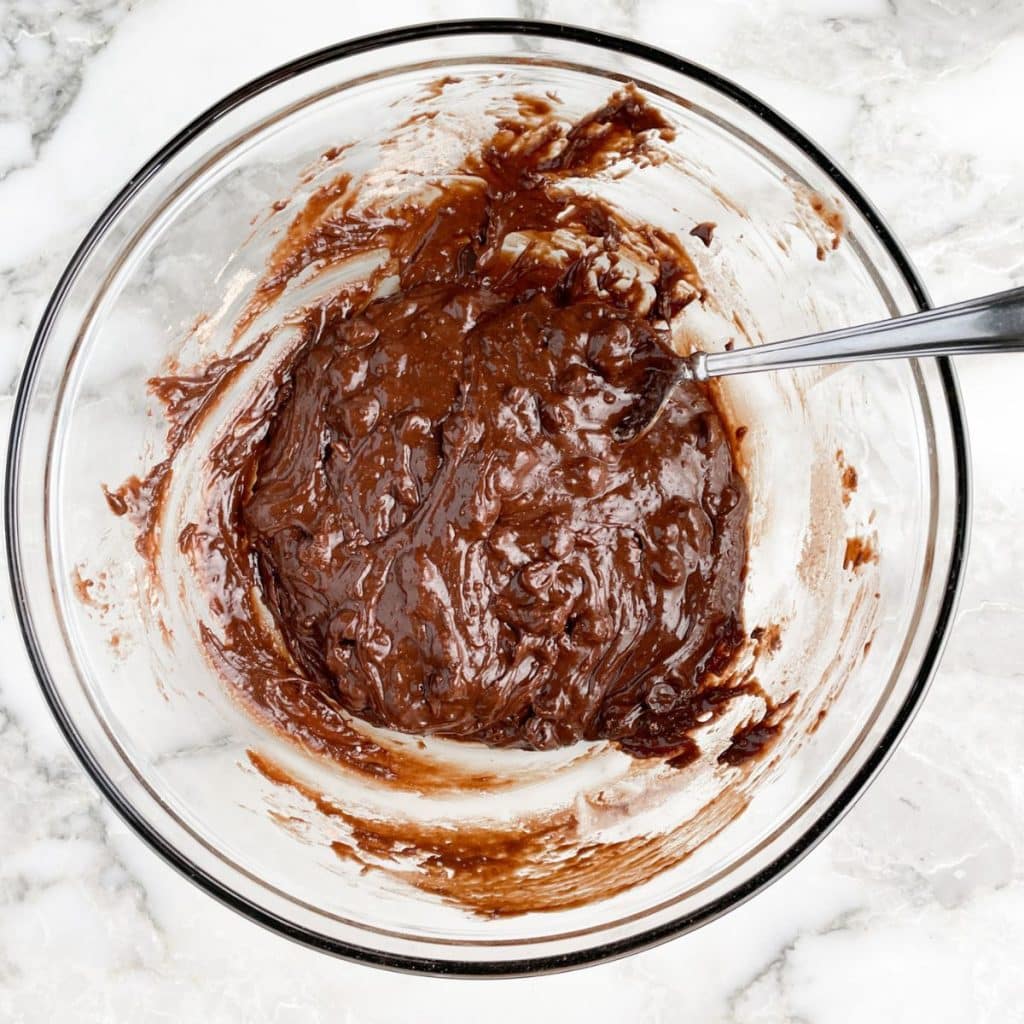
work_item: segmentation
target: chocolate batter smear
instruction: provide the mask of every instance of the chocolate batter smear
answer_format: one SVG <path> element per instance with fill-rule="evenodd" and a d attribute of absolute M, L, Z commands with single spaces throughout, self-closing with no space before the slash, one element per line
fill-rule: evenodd
<path fill-rule="evenodd" d="M 663 116 L 629 86 L 575 125 L 563 122 L 548 102 L 520 103 L 520 117 L 499 122 L 492 137 L 424 193 L 382 208 L 359 202 L 358 187 L 344 176 L 319 191 L 296 217 L 256 295 L 262 312 L 295 277 L 381 250 L 388 261 L 363 288 L 307 312 L 302 345 L 273 373 L 240 434 L 209 455 L 235 483 L 210 518 L 183 531 L 181 547 L 221 565 L 221 636 L 203 635 L 241 695 L 271 722 L 316 751 L 354 742 L 341 717 L 348 713 L 373 725 L 506 747 L 549 749 L 587 740 L 610 739 L 631 754 L 685 764 L 698 755 L 690 731 L 708 720 L 707 690 L 721 691 L 728 663 L 741 645 L 748 499 L 712 389 L 697 383 L 681 386 L 653 429 L 629 443 L 616 441 L 614 428 L 671 365 L 672 323 L 704 291 L 680 240 L 652 225 L 638 224 L 579 183 L 660 158 L 656 142 L 673 134 Z M 206 416 L 221 380 L 186 378 L 189 402 L 169 405 L 174 445 L 189 438 L 191 416 Z M 255 580 L 285 648 L 265 630 L 250 596 Z M 158 492 L 173 456 L 124 499 Z M 152 524 L 153 509 L 129 508 Z"/>
<path fill-rule="evenodd" d="M 257 559 L 264 595 L 294 660 L 356 716 L 388 728 L 535 749 L 608 738 L 637 755 L 671 754 L 688 745 L 702 678 L 722 669 L 739 643 L 747 500 L 712 393 L 697 383 L 682 388 L 654 430 L 631 445 L 614 441 L 612 427 L 642 396 L 646 382 L 670 369 L 668 320 L 692 297 L 695 274 L 684 252 L 670 237 L 657 238 L 661 262 L 651 282 L 625 272 L 622 218 L 604 202 L 558 191 L 560 177 L 585 177 L 621 156 L 641 153 L 649 133 L 669 132 L 668 124 L 629 89 L 563 133 L 553 121 L 539 134 L 504 125 L 404 235 L 397 291 L 354 314 L 329 314 L 296 361 L 268 416 L 269 430 L 239 510 L 238 531 Z M 352 222 L 334 225 L 336 236 L 361 234 Z"/>

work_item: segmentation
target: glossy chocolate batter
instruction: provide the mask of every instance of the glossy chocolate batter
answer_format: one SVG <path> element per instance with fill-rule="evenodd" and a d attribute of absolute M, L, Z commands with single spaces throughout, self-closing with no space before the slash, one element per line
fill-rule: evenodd
<path fill-rule="evenodd" d="M 653 228 L 632 224 L 604 201 L 566 185 L 627 161 L 654 159 L 652 143 L 671 128 L 630 88 L 589 117 L 569 127 L 543 101 L 523 101 L 523 121 L 508 122 L 423 204 L 384 224 L 341 203 L 318 234 L 288 258 L 306 262 L 317 244 L 337 254 L 386 244 L 397 260 L 397 285 L 354 309 L 349 301 L 310 315 L 307 340 L 278 389 L 237 515 L 237 539 L 255 556 L 264 596 L 291 655 L 306 675 L 351 713 L 380 727 L 545 750 L 584 739 L 611 738 L 631 753 L 685 758 L 694 745 L 687 734 L 715 702 L 714 682 L 740 643 L 747 499 L 712 392 L 699 383 L 682 386 L 654 428 L 634 442 L 615 441 L 612 430 L 670 363 L 671 321 L 701 288 L 681 243 Z"/>

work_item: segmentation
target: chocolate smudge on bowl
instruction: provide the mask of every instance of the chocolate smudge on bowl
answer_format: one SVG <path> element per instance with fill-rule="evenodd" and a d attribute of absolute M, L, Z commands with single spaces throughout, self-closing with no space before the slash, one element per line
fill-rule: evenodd
<path fill-rule="evenodd" d="M 690 230 L 689 234 L 694 237 L 698 238 L 706 247 L 710 247 L 711 243 L 713 239 L 714 231 L 717 225 L 713 222 L 704 221 L 697 224 Z"/>
<path fill-rule="evenodd" d="M 878 561 L 878 554 L 871 540 L 860 536 L 852 536 L 847 539 L 843 559 L 843 568 L 849 570 L 856 571 L 866 564 Z"/>
<path fill-rule="evenodd" d="M 849 505 L 858 487 L 858 474 L 856 468 L 847 462 L 844 451 L 840 448 L 836 453 L 836 460 L 840 470 L 842 493 L 842 500 L 844 505 Z"/>
<path fill-rule="evenodd" d="M 567 809 L 509 822 L 416 822 L 369 817 L 338 804 L 267 756 L 249 751 L 250 766 L 270 782 L 297 794 L 328 824 L 332 850 L 339 859 L 360 865 L 360 870 L 378 872 L 482 917 L 498 918 L 562 911 L 614 896 L 685 860 L 695 849 L 719 832 L 747 806 L 746 796 L 729 789 L 702 809 L 699 829 L 691 821 L 675 824 L 663 832 L 600 843 L 582 843 L 577 812 Z M 767 739 L 747 756 L 756 757 L 768 749 L 771 741 Z M 282 819 L 303 820 L 301 814 L 281 815 Z M 753 746 L 753 739 L 737 741 Z"/>

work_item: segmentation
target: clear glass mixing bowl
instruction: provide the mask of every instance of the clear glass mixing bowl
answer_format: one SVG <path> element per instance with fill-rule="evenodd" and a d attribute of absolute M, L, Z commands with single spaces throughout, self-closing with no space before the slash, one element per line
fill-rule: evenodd
<path fill-rule="evenodd" d="M 750 428 L 742 449 L 753 502 L 745 611 L 748 627 L 781 625 L 779 649 L 758 654 L 757 678 L 775 698 L 796 695 L 783 741 L 741 781 L 712 767 L 621 818 L 620 833 L 644 837 L 671 830 L 688 814 L 699 824 L 724 793 L 746 809 L 689 835 L 685 858 L 606 899 L 508 918 L 477 917 L 380 872 L 363 872 L 330 852 L 330 829 L 305 799 L 252 770 L 246 751 L 270 750 L 337 802 L 368 800 L 353 781 L 289 748 L 237 708 L 187 635 L 169 647 L 149 631 L 131 528 L 111 515 L 100 488 L 145 470 L 160 456 L 164 426 L 145 389 L 174 356 L 187 366 L 231 349 L 231 323 L 289 213 L 272 207 L 343 170 L 374 175 L 439 172 L 521 92 L 557 92 L 571 115 L 597 107 L 618 83 L 633 80 L 677 125 L 676 161 L 606 183 L 615 202 L 686 237 L 696 221 L 716 222 L 714 242 L 690 246 L 722 315 L 692 324 L 701 345 L 744 344 L 907 312 L 928 304 L 924 290 L 895 240 L 861 193 L 814 144 L 754 97 L 699 66 L 634 42 L 569 27 L 515 22 L 473 22 L 414 27 L 332 46 L 267 74 L 216 104 L 166 145 L 109 205 L 70 262 L 40 323 L 18 396 L 7 476 L 8 548 L 18 614 L 42 688 L 76 754 L 121 815 L 162 856 L 214 896 L 266 926 L 321 950 L 392 968 L 460 974 L 520 974 L 558 970 L 628 953 L 704 924 L 755 894 L 807 852 L 838 820 L 891 752 L 921 700 L 948 631 L 965 556 L 969 493 L 964 426 L 953 370 L 944 359 L 738 378 L 723 389 L 735 420 Z M 514 811 L 517 801 L 569 805 L 590 782 L 555 756 L 447 748 L 437 754 L 546 778 L 543 798 L 526 784 L 490 796 L 488 808 L 460 811 L 407 794 L 390 794 L 392 811 L 465 820 Z M 414 127 L 395 131 L 425 105 L 440 112 L 442 145 L 424 146 Z M 623 754 L 597 758 L 610 792 L 624 779 Z M 430 87 L 443 74 L 460 80 L 441 90 Z M 303 818 L 301 836 L 280 823 Z M 833 250 L 837 210 L 845 226 Z"/>

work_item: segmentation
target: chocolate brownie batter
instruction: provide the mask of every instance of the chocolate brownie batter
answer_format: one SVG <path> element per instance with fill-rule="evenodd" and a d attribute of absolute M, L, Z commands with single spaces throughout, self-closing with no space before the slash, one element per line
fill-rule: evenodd
<path fill-rule="evenodd" d="M 458 172 L 438 182 L 430 197 L 384 223 L 342 201 L 278 271 L 288 277 L 319 256 L 386 246 L 396 263 L 391 282 L 361 303 L 341 302 L 309 315 L 306 343 L 293 358 L 266 414 L 269 423 L 236 510 L 236 538 L 254 557 L 264 596 L 288 650 L 304 675 L 353 715 L 379 726 L 537 750 L 607 737 L 636 755 L 682 757 L 693 747 L 688 733 L 715 704 L 715 680 L 740 643 L 747 499 L 711 389 L 696 383 L 681 386 L 653 429 L 634 441 L 618 442 L 613 429 L 671 363 L 671 323 L 686 304 L 701 297 L 700 282 L 678 239 L 632 222 L 595 194 L 570 186 L 621 163 L 656 159 L 655 141 L 672 130 L 630 87 L 574 126 L 559 121 L 543 101 L 524 102 L 523 121 L 504 123 Z"/>

